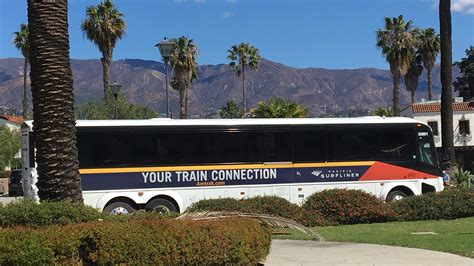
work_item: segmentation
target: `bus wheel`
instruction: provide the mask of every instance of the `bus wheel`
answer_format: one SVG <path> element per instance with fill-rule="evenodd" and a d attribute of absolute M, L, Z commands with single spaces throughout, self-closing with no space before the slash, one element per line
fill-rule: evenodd
<path fill-rule="evenodd" d="M 150 201 L 144 206 L 147 211 L 151 211 L 156 212 L 162 214 L 167 214 L 171 212 L 177 212 L 177 209 L 175 205 L 171 202 L 165 199 L 158 198 Z"/>
<path fill-rule="evenodd" d="M 397 190 L 390 192 L 387 197 L 387 201 L 389 202 L 392 201 L 396 201 L 401 200 L 407 197 L 407 194 L 401 191 Z"/>
<path fill-rule="evenodd" d="M 132 213 L 134 210 L 134 209 L 130 204 L 123 202 L 114 202 L 110 204 L 109 204 L 104 208 L 103 212 L 107 214 L 114 215 L 124 215 Z"/>

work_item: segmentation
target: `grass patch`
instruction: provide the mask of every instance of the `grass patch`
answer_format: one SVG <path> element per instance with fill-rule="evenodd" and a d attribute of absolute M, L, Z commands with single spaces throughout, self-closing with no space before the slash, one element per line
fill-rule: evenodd
<path fill-rule="evenodd" d="M 425 221 L 403 222 L 398 222 L 371 224 L 343 225 L 339 226 L 315 227 L 314 230 L 322 235 L 328 241 L 366 243 L 387 245 L 405 247 L 419 248 L 444 252 L 452 253 L 474 258 L 474 217 L 454 220 Z M 291 235 L 280 235 L 273 238 L 280 238 L 306 240 L 304 235 L 289 231 Z M 411 234 L 415 232 L 433 232 L 437 234 Z"/>

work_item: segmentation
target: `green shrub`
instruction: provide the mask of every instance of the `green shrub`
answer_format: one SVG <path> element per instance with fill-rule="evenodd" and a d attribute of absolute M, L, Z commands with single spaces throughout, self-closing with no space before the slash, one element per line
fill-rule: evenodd
<path fill-rule="evenodd" d="M 386 204 L 384 202 L 373 195 L 360 190 L 338 189 L 331 189 L 313 194 L 307 198 L 303 206 L 306 211 L 319 211 L 329 223 L 336 224 L 351 224 L 364 223 L 385 222 L 394 220 L 396 217 L 396 213 Z"/>
<path fill-rule="evenodd" d="M 460 188 L 468 188 L 474 184 L 474 177 L 470 171 L 461 169 L 457 169 L 455 170 L 451 179 L 451 183 L 456 186 Z"/>
<path fill-rule="evenodd" d="M 201 200 L 192 204 L 186 211 L 190 212 L 197 211 L 230 211 L 232 212 L 237 211 L 241 211 L 242 205 L 241 207 L 241 203 L 237 200 L 232 198 L 221 198 L 217 199 L 211 199 Z"/>
<path fill-rule="evenodd" d="M 306 226 L 327 225 L 329 224 L 319 212 L 313 211 L 308 212 L 298 205 L 291 203 L 287 200 L 276 196 L 258 196 L 256 197 L 243 199 L 239 200 L 228 198 L 202 200 L 193 204 L 192 206 L 187 209 L 188 212 L 199 211 L 218 211 L 239 212 L 265 214 L 279 216 L 294 220 Z"/>
<path fill-rule="evenodd" d="M 305 226 L 311 227 L 318 226 L 324 226 L 337 225 L 336 223 L 328 221 L 323 215 L 321 212 L 314 210 L 306 210 L 302 208 L 302 212 L 301 216 L 296 221 Z"/>
<path fill-rule="evenodd" d="M 95 221 L 104 216 L 104 215 L 94 208 L 81 204 L 64 201 L 51 202 L 45 201 L 39 204 L 31 200 L 19 200 L 0 207 L 0 227 L 6 227 L 19 225 L 37 227 L 58 224 L 71 224 L 91 221 Z"/>
<path fill-rule="evenodd" d="M 242 206 L 242 211 L 249 213 L 269 214 L 272 215 L 279 216 L 295 220 L 298 220 L 302 215 L 302 208 L 295 204 L 291 203 L 287 200 L 280 197 L 274 196 L 259 196 L 251 198 L 243 199 L 240 202 Z"/>
<path fill-rule="evenodd" d="M 474 190 L 461 189 L 457 188 L 450 188 L 438 193 L 430 193 L 417 196 L 408 197 L 401 200 L 390 203 L 393 209 L 399 214 L 399 219 L 407 221 L 424 220 L 454 219 L 474 216 Z"/>
<path fill-rule="evenodd" d="M 177 265 L 189 264 L 193 265 L 210 264 L 254 264 L 266 257 L 269 251 L 271 239 L 270 229 L 253 220 L 243 219 L 224 219 L 208 221 L 186 221 L 159 219 L 145 219 L 143 220 L 132 220 L 128 222 L 105 221 L 62 226 L 43 227 L 38 229 L 28 228 L 16 228 L 0 229 L 0 265 L 47 264 L 144 264 Z"/>

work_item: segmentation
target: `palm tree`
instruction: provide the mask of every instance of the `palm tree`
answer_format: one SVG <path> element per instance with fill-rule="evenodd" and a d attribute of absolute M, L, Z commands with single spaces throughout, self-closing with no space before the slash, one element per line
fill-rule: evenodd
<path fill-rule="evenodd" d="M 428 85 L 428 99 L 432 101 L 432 68 L 435 66 L 436 58 L 440 50 L 440 36 L 436 34 L 435 30 L 432 28 L 428 28 L 420 31 L 419 40 L 418 50 L 422 57 L 423 62 L 423 66 L 427 69 Z"/>
<path fill-rule="evenodd" d="M 42 1 L 28 0 L 28 18 L 30 47 L 31 83 L 33 102 L 33 125 L 38 177 L 37 186 L 39 190 L 38 195 L 42 200 L 54 200 L 69 199 L 76 202 L 83 202 L 82 197 L 76 143 L 76 132 L 74 114 L 74 105 L 73 82 L 69 56 L 68 13 L 68 0 L 48 1 Z"/>
<path fill-rule="evenodd" d="M 414 59 L 410 65 L 410 66 L 407 72 L 404 76 L 404 80 L 407 90 L 411 92 L 411 102 L 415 104 L 415 92 L 417 88 L 418 84 L 419 78 L 421 75 L 423 70 L 422 59 L 421 55 L 417 55 Z"/>
<path fill-rule="evenodd" d="M 252 116 L 259 118 L 303 118 L 308 116 L 308 110 L 304 107 L 299 105 L 295 102 L 290 100 L 286 100 L 282 98 L 276 97 L 274 98 L 270 98 L 267 103 L 259 102 L 256 108 L 251 110 Z"/>
<path fill-rule="evenodd" d="M 390 107 L 380 106 L 373 110 L 371 113 L 373 115 L 384 117 L 392 117 L 393 115 L 392 111 L 393 111 Z"/>
<path fill-rule="evenodd" d="M 170 59 L 171 65 L 173 69 L 173 80 L 171 83 L 172 88 L 179 91 L 180 103 L 180 119 L 186 119 L 188 115 L 188 90 L 193 80 L 197 78 L 197 64 L 196 59 L 198 52 L 198 50 L 192 39 L 191 40 L 184 36 L 174 40 L 176 44 L 172 52 Z"/>
<path fill-rule="evenodd" d="M 259 50 L 247 43 L 241 43 L 238 45 L 233 45 L 229 51 L 228 49 L 228 59 L 232 61 L 228 65 L 233 68 L 238 78 L 242 75 L 242 96 L 243 94 L 242 103 L 242 109 L 244 116 L 246 113 L 246 97 L 245 76 L 245 72 L 247 67 L 254 70 L 258 68 L 259 60 L 260 62 Z"/>
<path fill-rule="evenodd" d="M 445 167 L 450 167 L 455 161 L 453 134 L 453 118 L 452 95 L 452 47 L 451 34 L 452 30 L 451 19 L 451 0 L 440 0 L 439 5 L 440 35 L 441 67 L 441 83 L 442 87 L 441 110 L 442 150 L 442 159 Z"/>
<path fill-rule="evenodd" d="M 23 94 L 23 110 L 22 114 L 25 119 L 27 118 L 28 107 L 27 90 L 27 69 L 29 61 L 30 47 L 28 37 L 29 33 L 27 24 L 20 24 L 20 31 L 13 33 L 14 35 L 13 43 L 17 49 L 21 51 L 21 52 L 24 57 L 24 72 L 23 77 L 24 75 Z"/>
<path fill-rule="evenodd" d="M 382 53 L 385 57 L 390 66 L 390 70 L 393 78 L 393 116 L 399 116 L 399 92 L 400 78 L 406 74 L 415 54 L 415 49 L 417 42 L 416 34 L 417 30 L 412 27 L 412 21 L 405 22 L 402 15 L 391 18 L 385 16 L 385 27 L 376 32 L 377 40 L 377 46 L 382 49 Z"/>
<path fill-rule="evenodd" d="M 111 0 L 105 0 L 96 6 L 89 6 L 86 10 L 86 17 L 81 24 L 81 28 L 85 36 L 94 43 L 102 54 L 101 63 L 102 61 L 103 73 L 104 99 L 107 103 L 108 97 L 106 92 L 109 88 L 110 81 L 109 78 L 109 67 L 112 61 L 113 54 L 113 50 L 117 42 L 117 40 L 122 39 L 125 33 L 126 25 L 122 14 L 115 7 Z"/>

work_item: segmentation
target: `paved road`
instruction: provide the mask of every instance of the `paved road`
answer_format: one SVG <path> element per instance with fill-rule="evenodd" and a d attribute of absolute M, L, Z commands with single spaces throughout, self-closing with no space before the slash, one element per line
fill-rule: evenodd
<path fill-rule="evenodd" d="M 401 265 L 405 266 L 412 265 L 467 265 L 474 266 L 474 259 L 464 257 L 452 254 L 413 248 L 406 248 L 367 244 L 349 243 L 327 242 L 288 240 L 272 240 L 272 244 L 270 253 L 264 265 L 368 265 Z"/>
<path fill-rule="evenodd" d="M 0 203 L 3 204 L 7 204 L 14 200 L 15 199 L 17 198 L 13 197 L 10 197 L 0 196 Z"/>

